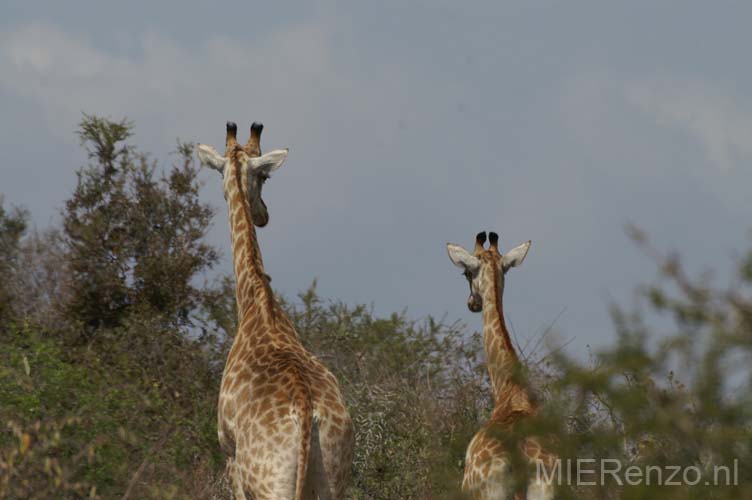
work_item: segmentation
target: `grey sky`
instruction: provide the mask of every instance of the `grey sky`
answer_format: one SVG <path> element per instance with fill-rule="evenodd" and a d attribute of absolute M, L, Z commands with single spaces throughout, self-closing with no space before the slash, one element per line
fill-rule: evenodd
<path fill-rule="evenodd" d="M 222 145 L 225 120 L 232 119 L 245 131 L 254 119 L 265 123 L 263 148 L 291 147 L 289 159 L 264 190 L 272 221 L 259 233 L 265 261 L 277 289 L 291 296 L 318 276 L 322 295 L 351 302 L 374 303 L 379 314 L 407 307 L 412 317 L 447 314 L 479 329 L 481 319 L 465 309 L 466 285 L 445 254 L 447 240 L 469 247 L 477 230 L 496 230 L 504 250 L 530 238 L 534 242 L 524 266 L 509 273 L 505 297 L 507 313 L 523 343 L 566 309 L 555 325 L 562 338 L 574 338 L 570 351 L 613 340 L 606 304 L 611 299 L 628 302 L 635 286 L 654 277 L 652 263 L 624 236 L 624 224 L 631 221 L 647 230 L 660 248 L 680 250 L 694 271 L 710 265 L 725 274 L 749 239 L 752 133 L 752 67 L 748 63 L 752 4 L 741 2 L 476 2 L 263 3 L 237 2 L 33 2 L 9 0 L 0 6 L 0 185 L 7 202 L 27 206 L 38 226 L 50 224 L 75 184 L 74 171 L 86 160 L 74 132 L 83 111 L 136 122 L 134 143 L 166 162 L 177 138 Z M 219 177 L 204 171 L 204 197 L 219 209 L 210 240 L 229 255 L 229 238 Z"/>

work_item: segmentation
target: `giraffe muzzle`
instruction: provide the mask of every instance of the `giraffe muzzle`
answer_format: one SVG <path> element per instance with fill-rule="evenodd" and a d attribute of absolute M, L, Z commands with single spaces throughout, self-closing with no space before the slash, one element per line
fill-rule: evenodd
<path fill-rule="evenodd" d="M 468 307 L 471 312 L 477 313 L 482 311 L 482 299 L 481 299 L 473 294 L 471 294 L 468 299 L 467 303 Z"/>
<path fill-rule="evenodd" d="M 264 227 L 268 224 L 269 218 L 268 211 L 265 203 L 259 195 L 258 199 L 253 201 L 251 206 L 251 210 L 252 220 L 255 225 L 260 228 Z"/>

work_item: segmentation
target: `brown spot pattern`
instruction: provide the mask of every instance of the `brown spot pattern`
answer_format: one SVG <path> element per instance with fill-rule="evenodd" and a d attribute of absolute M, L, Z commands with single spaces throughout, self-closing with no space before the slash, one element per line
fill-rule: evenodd
<path fill-rule="evenodd" d="M 321 497 L 343 499 L 351 465 L 354 439 L 352 423 L 336 379 L 320 361 L 303 347 L 291 322 L 274 298 L 266 276 L 247 197 L 243 194 L 242 155 L 256 156 L 261 153 L 258 137 L 253 136 L 244 149 L 240 147 L 234 134 L 228 133 L 226 146 L 232 172 L 223 178 L 230 224 L 239 318 L 239 326 L 223 372 L 218 405 L 218 431 L 221 447 L 228 456 L 227 468 L 236 498 L 270 499 L 299 498 L 304 488 L 309 491 L 324 484 L 328 491 L 317 492 Z M 321 467 L 310 469 L 308 455 L 313 435 L 321 455 Z"/>
<path fill-rule="evenodd" d="M 494 410 L 490 419 L 475 435 L 468 446 L 462 487 L 472 498 L 487 500 L 514 493 L 515 498 L 524 498 L 524 492 L 513 492 L 514 478 L 509 469 L 510 456 L 501 438 L 511 436 L 514 424 L 535 414 L 537 406 L 521 372 L 522 367 L 512 343 L 504 320 L 503 305 L 504 274 L 501 268 L 501 256 L 495 244 L 487 250 L 476 247 L 475 255 L 481 262 L 479 285 L 482 302 L 484 345 L 494 398 Z M 530 464 L 540 459 L 549 470 L 555 465 L 556 456 L 544 450 L 536 438 L 530 435 L 519 444 L 520 450 Z"/>

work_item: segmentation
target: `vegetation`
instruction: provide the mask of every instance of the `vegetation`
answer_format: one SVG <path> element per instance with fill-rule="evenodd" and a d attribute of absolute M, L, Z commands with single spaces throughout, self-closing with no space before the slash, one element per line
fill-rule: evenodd
<path fill-rule="evenodd" d="M 63 208 L 61 226 L 42 233 L 29 230 L 26 212 L 0 204 L 0 498 L 230 498 L 216 434 L 216 402 L 221 372 L 237 321 L 231 277 L 206 278 L 219 256 L 204 238 L 214 213 L 198 196 L 199 186 L 189 144 L 178 143 L 175 163 L 162 174 L 149 157 L 128 143 L 132 124 L 84 115 L 78 132 L 91 163 L 78 171 L 78 185 Z M 610 475 L 604 485 L 561 485 L 561 498 L 752 498 L 749 359 L 752 352 L 752 250 L 741 262 L 731 289 L 717 290 L 706 277 L 688 278 L 677 258 L 660 256 L 638 230 L 632 235 L 657 262 L 661 276 L 643 292 L 650 314 L 670 315 L 676 331 L 656 337 L 643 314 L 612 307 L 618 343 L 584 364 L 557 351 L 528 367 L 527 376 L 536 380 L 544 406 L 540 417 L 520 427 L 512 441 L 529 432 L 557 438 L 548 444 L 563 458 L 619 459 L 622 466 L 674 465 L 698 468 L 698 485 L 663 486 L 619 483 Z M 403 313 L 377 318 L 368 307 L 320 299 L 314 284 L 285 305 L 306 345 L 324 360 L 340 380 L 356 425 L 356 453 L 349 497 L 363 499 L 456 498 L 467 444 L 492 409 L 480 338 L 457 323 L 412 320 Z M 736 486 L 715 486 L 715 467 L 736 465 Z M 587 468 L 600 470 L 598 463 L 587 462 Z"/>
<path fill-rule="evenodd" d="M 659 253 L 639 229 L 630 228 L 631 236 L 657 263 L 660 273 L 658 282 L 642 289 L 646 305 L 659 315 L 668 315 L 674 328 L 657 338 L 640 314 L 613 307 L 612 314 L 618 340 L 616 346 L 594 357 L 592 366 L 584 367 L 563 356 L 556 356 L 557 378 L 552 386 L 545 419 L 535 423 L 554 430 L 561 439 L 557 446 L 562 456 L 612 459 L 602 467 L 612 469 L 617 458 L 622 470 L 618 481 L 609 476 L 603 486 L 596 488 L 573 488 L 567 492 L 570 498 L 610 498 L 715 499 L 752 497 L 752 475 L 748 464 L 752 463 L 752 402 L 750 362 L 752 355 L 752 297 L 749 292 L 752 284 L 752 250 L 740 262 L 732 284 L 726 289 L 715 288 L 709 276 L 691 277 L 686 274 L 678 257 Z M 630 467 L 643 471 L 643 480 L 630 485 L 623 473 Z M 596 471 L 586 481 L 599 477 L 602 469 L 597 462 L 586 467 Z M 649 471 L 652 484 L 647 481 Z"/>

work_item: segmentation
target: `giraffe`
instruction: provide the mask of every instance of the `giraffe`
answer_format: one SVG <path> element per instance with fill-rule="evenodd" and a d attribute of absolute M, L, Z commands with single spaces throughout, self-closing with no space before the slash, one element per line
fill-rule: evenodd
<path fill-rule="evenodd" d="M 494 399 L 494 409 L 490 418 L 475 435 L 467 448 L 462 489 L 474 499 L 489 499 L 525 498 L 525 491 L 516 487 L 514 473 L 508 444 L 519 434 L 518 424 L 537 413 L 537 404 L 525 383 L 520 377 L 521 363 L 513 346 L 504 319 L 502 301 L 506 272 L 523 263 L 532 241 L 527 241 L 503 255 L 498 250 L 498 235 L 492 231 L 489 235 L 490 248 L 485 249 L 486 233 L 481 231 L 476 237 L 475 249 L 472 253 L 457 245 L 447 243 L 450 260 L 462 270 L 471 287 L 467 305 L 471 312 L 482 312 L 484 346 Z M 534 466 L 542 464 L 549 479 L 557 457 L 543 449 L 535 436 L 525 436 L 516 441 L 523 460 Z M 554 499 L 553 486 L 535 466 L 536 474 L 528 480 L 526 495 L 528 499 Z"/>
<path fill-rule="evenodd" d="M 241 147 L 236 140 L 237 125 L 228 121 L 225 156 L 220 155 L 212 146 L 198 144 L 197 151 L 201 164 L 222 172 L 224 196 L 227 202 L 232 245 L 239 324 L 223 373 L 218 404 L 218 435 L 221 448 L 228 458 L 227 469 L 235 499 L 341 499 L 349 476 L 353 449 L 353 427 L 336 378 L 316 357 L 304 348 L 292 323 L 273 295 L 263 264 L 254 226 L 264 226 L 268 221 L 268 211 L 261 197 L 261 188 L 271 172 L 279 168 L 287 156 L 287 150 L 277 150 L 261 155 L 260 144 L 261 124 L 253 123 L 248 143 Z"/>

